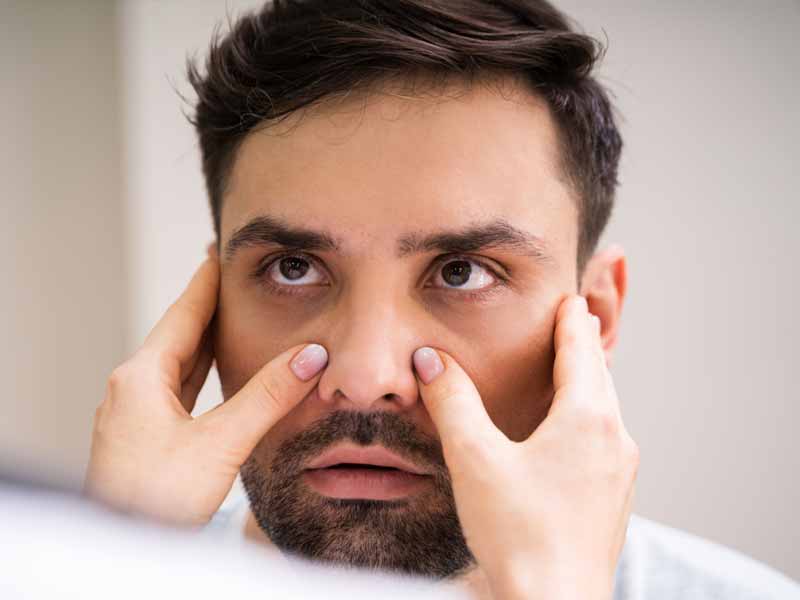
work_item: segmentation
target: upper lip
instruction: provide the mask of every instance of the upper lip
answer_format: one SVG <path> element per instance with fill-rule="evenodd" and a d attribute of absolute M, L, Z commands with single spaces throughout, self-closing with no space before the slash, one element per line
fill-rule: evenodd
<path fill-rule="evenodd" d="M 426 475 L 426 472 L 406 459 L 382 446 L 377 445 L 359 446 L 352 444 L 339 444 L 324 451 L 308 463 L 306 469 L 320 469 L 343 463 L 356 464 L 364 464 L 395 468 L 415 474 Z"/>

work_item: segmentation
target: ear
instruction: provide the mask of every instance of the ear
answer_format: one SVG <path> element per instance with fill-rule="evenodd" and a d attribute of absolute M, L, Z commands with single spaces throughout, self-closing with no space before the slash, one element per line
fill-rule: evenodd
<path fill-rule="evenodd" d="M 586 297 L 590 313 L 599 317 L 601 324 L 601 337 L 606 358 L 607 366 L 611 366 L 613 349 L 616 344 L 623 302 L 625 297 L 627 283 L 626 260 L 623 248 L 617 244 L 613 244 L 605 249 L 593 255 L 586 265 L 581 281 L 580 294 Z"/>

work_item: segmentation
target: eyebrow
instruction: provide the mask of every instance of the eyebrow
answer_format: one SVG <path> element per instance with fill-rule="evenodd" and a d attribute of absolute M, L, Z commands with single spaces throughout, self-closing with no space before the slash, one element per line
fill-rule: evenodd
<path fill-rule="evenodd" d="M 551 262 L 544 240 L 534 234 L 515 227 L 503 219 L 495 219 L 485 223 L 475 223 L 457 230 L 440 230 L 428 233 L 409 233 L 399 238 L 396 247 L 396 257 L 403 258 L 416 254 L 437 251 L 448 253 L 465 253 L 492 248 L 503 249 L 516 254 L 531 257 L 541 262 Z M 227 243 L 223 254 L 225 261 L 231 261 L 240 249 L 253 246 L 278 245 L 290 250 L 342 252 L 342 245 L 329 231 L 311 229 L 292 225 L 279 217 L 263 215 L 254 218 L 235 230 Z"/>

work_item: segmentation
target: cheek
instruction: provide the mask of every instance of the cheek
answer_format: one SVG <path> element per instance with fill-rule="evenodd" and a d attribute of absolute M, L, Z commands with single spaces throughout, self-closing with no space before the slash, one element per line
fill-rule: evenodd
<path fill-rule="evenodd" d="M 310 317 L 301 310 L 292 310 L 282 306 L 261 301 L 251 292 L 246 293 L 236 288 L 235 284 L 226 285 L 222 282 L 214 329 L 214 348 L 216 365 L 222 388 L 223 398 L 227 400 L 241 389 L 254 374 L 268 362 L 287 348 L 304 340 L 302 324 L 307 323 Z M 266 470 L 281 443 L 305 427 L 319 415 L 313 414 L 311 404 L 303 402 L 296 407 L 274 425 L 253 450 L 253 458 Z"/>
<path fill-rule="evenodd" d="M 508 308 L 480 332 L 480 345 L 471 351 L 475 358 L 471 362 L 474 368 L 469 371 L 479 390 L 488 414 L 498 428 L 514 441 L 521 441 L 528 438 L 545 417 L 553 398 L 552 371 L 555 354 L 553 339 L 555 312 L 548 307 L 540 309 L 527 307 L 526 311 Z"/>
<path fill-rule="evenodd" d="M 505 302 L 490 306 L 451 306 L 441 313 L 434 310 L 433 321 L 424 327 L 455 357 L 476 384 L 491 419 L 510 439 L 519 441 L 528 437 L 543 420 L 552 401 L 553 333 L 556 305 L 539 300 L 534 306 L 529 302 Z M 226 285 L 223 279 L 214 331 L 216 365 L 222 386 L 223 397 L 227 399 L 234 394 L 267 362 L 292 345 L 302 342 L 315 331 L 331 329 L 331 323 L 318 323 L 324 317 L 307 301 L 297 301 L 290 305 L 264 301 L 251 292 L 245 293 L 233 283 Z M 299 430 L 318 415 L 301 413 L 312 409 L 303 403 L 281 420 L 260 443 L 256 453 L 260 459 L 267 460 L 281 440 Z M 435 344 L 436 339 L 425 339 Z"/>
<path fill-rule="evenodd" d="M 216 364 L 222 386 L 223 396 L 226 400 L 234 394 L 267 362 L 288 348 L 305 340 L 303 324 L 307 324 L 310 316 L 298 302 L 294 309 L 278 304 L 265 302 L 252 290 L 246 292 L 237 288 L 235 282 L 227 285 L 222 281 L 214 331 L 214 349 Z"/>

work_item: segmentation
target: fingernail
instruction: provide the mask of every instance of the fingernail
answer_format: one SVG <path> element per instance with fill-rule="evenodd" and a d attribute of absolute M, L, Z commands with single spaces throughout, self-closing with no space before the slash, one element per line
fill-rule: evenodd
<path fill-rule="evenodd" d="M 413 355 L 413 360 L 414 366 L 420 377 L 426 385 L 430 383 L 444 370 L 444 366 L 437 352 L 433 349 L 429 347 L 421 347 L 416 350 Z"/>
<path fill-rule="evenodd" d="M 328 355 L 326 349 L 322 346 L 318 344 L 309 344 L 291 361 L 290 367 L 297 377 L 304 381 L 308 380 L 317 374 L 326 364 L 328 359 Z"/>
<path fill-rule="evenodd" d="M 588 304 L 587 300 L 584 296 L 580 295 L 578 297 L 578 303 L 582 308 L 583 309 L 588 311 Z"/>

